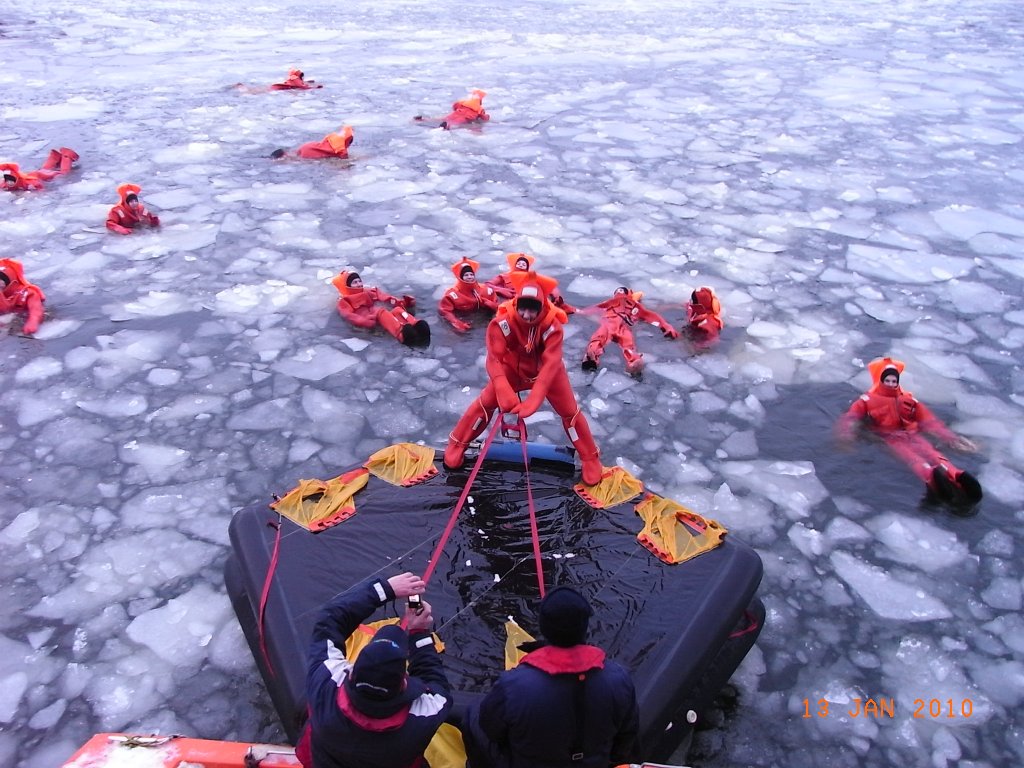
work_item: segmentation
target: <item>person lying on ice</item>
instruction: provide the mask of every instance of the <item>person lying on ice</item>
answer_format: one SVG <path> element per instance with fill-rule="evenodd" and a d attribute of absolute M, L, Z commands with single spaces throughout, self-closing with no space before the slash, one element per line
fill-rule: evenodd
<path fill-rule="evenodd" d="M 355 326 L 369 329 L 379 325 L 403 344 L 410 346 L 427 346 L 430 340 L 430 331 L 427 323 L 414 317 L 412 311 L 415 305 L 415 298 L 407 295 L 399 299 L 375 287 L 365 288 L 359 274 L 353 271 L 341 273 L 331 281 L 341 295 L 336 306 L 342 317 Z M 377 302 L 389 305 L 390 309 L 376 307 Z"/>
<path fill-rule="evenodd" d="M 453 703 L 450 687 L 431 635 L 433 624 L 430 605 L 422 599 L 420 608 L 405 607 L 404 630 L 397 623 L 382 626 L 352 662 L 345 656 L 346 640 L 381 606 L 392 600 L 423 594 L 426 586 L 421 578 L 408 572 L 384 580 L 373 578 L 352 587 L 330 601 L 322 610 L 313 629 L 308 659 L 306 685 L 309 719 L 296 747 L 296 754 L 305 768 L 355 768 L 360 765 L 375 768 L 407 768 L 425 765 L 421 758 L 436 731 L 445 722 Z"/>
<path fill-rule="evenodd" d="M 289 71 L 287 79 L 280 83 L 274 83 L 269 87 L 273 90 L 301 90 L 322 88 L 322 84 L 318 84 L 313 80 L 305 80 L 304 73 L 296 67 Z"/>
<path fill-rule="evenodd" d="M 45 296 L 42 289 L 26 280 L 21 262 L 5 258 L 0 260 L 0 315 L 21 310 L 27 310 L 27 317 L 22 328 L 22 333 L 29 335 L 36 333 L 43 319 Z"/>
<path fill-rule="evenodd" d="M 463 313 L 483 310 L 496 311 L 498 306 L 498 298 L 493 289 L 477 282 L 476 274 L 479 266 L 477 262 L 464 257 L 450 268 L 458 281 L 445 292 L 439 302 L 439 313 L 457 332 L 464 333 L 472 327 L 470 323 L 458 317 L 456 313 Z"/>
<path fill-rule="evenodd" d="M 534 414 L 546 399 L 561 418 L 563 427 L 581 459 L 583 484 L 594 485 L 600 482 L 603 470 L 589 424 L 577 402 L 563 362 L 563 326 L 567 316 L 547 299 L 557 283 L 554 279 L 534 272 L 521 272 L 512 275 L 517 284 L 517 297 L 501 304 L 486 330 L 486 369 L 490 380 L 460 419 L 450 435 L 444 457 L 445 466 L 453 470 L 463 465 L 466 447 L 487 428 L 496 407 L 525 419 Z M 520 401 L 516 393 L 529 391 L 526 400 Z"/>
<path fill-rule="evenodd" d="M 509 266 L 509 273 L 500 273 L 485 284 L 493 289 L 499 298 L 508 299 L 515 297 L 515 289 L 510 275 L 516 272 L 526 272 L 533 269 L 535 262 L 535 257 L 524 253 L 510 253 L 505 256 Z M 552 294 L 548 297 L 553 304 L 568 315 L 574 314 L 578 310 L 565 301 L 556 287 Z"/>
<path fill-rule="evenodd" d="M 333 158 L 348 159 L 348 149 L 354 138 L 354 133 L 351 126 L 346 125 L 339 129 L 341 133 L 330 133 L 321 140 L 316 142 L 310 142 L 303 144 L 292 152 L 284 149 L 277 149 L 270 156 L 275 159 L 291 156 L 308 159 L 316 159 Z"/>
<path fill-rule="evenodd" d="M 18 164 L 12 163 L 0 163 L 0 172 L 2 172 L 2 188 L 9 191 L 19 191 L 41 189 L 46 181 L 50 181 L 58 176 L 68 173 L 79 158 L 78 154 L 69 148 L 63 147 L 58 150 L 51 149 L 46 161 L 40 169 L 30 172 L 21 171 Z"/>
<path fill-rule="evenodd" d="M 107 229 L 123 235 L 131 234 L 132 230 L 140 226 L 157 227 L 161 224 L 158 217 L 147 210 L 138 197 L 141 187 L 133 184 L 122 184 L 117 189 L 121 202 L 110 209 L 106 222 Z"/>
<path fill-rule="evenodd" d="M 952 464 L 923 434 L 929 435 L 959 451 L 974 453 L 978 448 L 972 441 L 953 432 L 925 405 L 900 387 L 900 378 L 906 366 L 903 362 L 886 357 L 874 360 L 867 365 L 875 385 L 854 402 L 836 425 L 837 436 L 842 443 L 852 443 L 858 426 L 862 424 L 882 438 L 891 452 L 906 464 L 926 485 L 929 499 L 960 505 L 975 505 L 982 497 L 982 489 L 974 476 Z"/>
<path fill-rule="evenodd" d="M 723 327 L 723 323 L 721 319 L 721 305 L 712 288 L 703 286 L 692 291 L 690 300 L 686 305 L 688 332 L 691 339 L 700 346 L 709 346 L 716 342 Z"/>
<path fill-rule="evenodd" d="M 473 124 L 479 124 L 489 121 L 490 117 L 484 109 L 482 102 L 487 93 L 479 89 L 473 89 L 467 97 L 453 103 L 451 112 L 443 118 L 428 118 L 421 115 L 414 116 L 414 120 L 437 125 L 442 129 L 447 130 L 454 126 Z"/>
<path fill-rule="evenodd" d="M 632 375 L 639 374 L 643 368 L 643 354 L 636 350 L 635 340 L 631 328 L 636 322 L 647 322 L 660 330 L 667 339 L 676 339 L 679 333 L 659 314 L 644 307 L 641 302 L 642 294 L 631 292 L 628 287 L 619 286 L 611 298 L 591 307 L 584 309 L 584 313 L 604 311 L 599 327 L 592 336 L 589 342 L 582 365 L 583 370 L 592 371 L 597 368 L 604 349 L 610 340 L 620 345 L 628 373 Z"/>
<path fill-rule="evenodd" d="M 539 631 L 545 642 L 530 642 L 529 651 L 513 669 L 503 672 L 494 686 L 478 704 L 469 706 L 462 729 L 471 768 L 518 768 L 522 766 L 544 766 L 548 768 L 602 768 L 639 762 L 639 713 L 633 681 L 625 667 L 607 658 L 603 650 L 587 643 L 588 623 L 594 612 L 587 600 L 573 588 L 562 586 L 551 590 L 541 602 L 538 613 Z"/>

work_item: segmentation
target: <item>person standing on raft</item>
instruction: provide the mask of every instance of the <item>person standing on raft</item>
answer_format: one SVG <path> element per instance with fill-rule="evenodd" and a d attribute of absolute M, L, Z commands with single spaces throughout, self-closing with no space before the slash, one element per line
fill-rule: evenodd
<path fill-rule="evenodd" d="M 338 313 L 354 326 L 370 329 L 379 325 L 403 344 L 410 346 L 427 346 L 430 341 L 430 329 L 426 322 L 413 316 L 412 311 L 415 306 L 415 299 L 411 296 L 395 297 L 375 287 L 365 288 L 358 272 L 340 272 L 331 282 L 341 294 L 337 304 Z M 391 309 L 377 308 L 377 303 L 388 304 Z"/>
<path fill-rule="evenodd" d="M 496 408 L 524 419 L 534 414 L 546 399 L 561 418 L 563 427 L 581 459 L 583 484 L 596 486 L 601 480 L 603 470 L 596 445 L 587 420 L 577 403 L 563 360 L 563 326 L 567 316 L 547 299 L 558 283 L 553 279 L 533 272 L 516 272 L 510 277 L 517 285 L 517 297 L 500 305 L 486 332 L 486 369 L 490 380 L 460 419 L 451 433 L 444 456 L 444 465 L 451 470 L 463 465 L 466 448 L 487 426 Z M 521 401 L 516 393 L 529 391 L 527 398 Z"/>
<path fill-rule="evenodd" d="M 929 498 L 959 506 L 972 506 L 981 500 L 983 493 L 980 484 L 973 475 L 957 467 L 923 435 L 929 435 L 959 451 L 973 453 L 978 449 L 972 441 L 953 432 L 925 405 L 899 385 L 906 363 L 887 357 L 873 360 L 867 366 L 875 386 L 856 400 L 837 423 L 836 434 L 841 443 L 849 444 L 854 439 L 858 425 L 862 424 L 882 438 L 889 450 L 908 466 L 926 485 Z"/>

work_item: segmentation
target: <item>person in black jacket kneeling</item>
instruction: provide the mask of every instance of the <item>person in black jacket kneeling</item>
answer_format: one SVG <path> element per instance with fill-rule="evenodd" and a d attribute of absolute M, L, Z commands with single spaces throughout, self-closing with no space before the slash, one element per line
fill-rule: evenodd
<path fill-rule="evenodd" d="M 394 623 L 381 627 L 352 663 L 345 655 L 345 642 L 376 609 L 390 600 L 424 594 L 426 584 L 420 577 L 407 572 L 385 580 L 371 579 L 349 589 L 326 604 L 313 630 L 308 665 L 306 691 L 310 717 L 295 752 L 305 768 L 419 768 L 426 765 L 422 755 L 439 727 L 443 724 L 452 706 L 450 687 L 431 635 L 433 621 L 429 604 L 422 600 L 420 608 L 406 607 L 406 631 Z"/>

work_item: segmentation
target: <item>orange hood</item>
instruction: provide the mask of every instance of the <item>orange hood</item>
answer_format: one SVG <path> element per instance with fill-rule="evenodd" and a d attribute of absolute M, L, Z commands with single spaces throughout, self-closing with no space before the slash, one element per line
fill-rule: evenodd
<path fill-rule="evenodd" d="M 532 270 L 536 260 L 534 256 L 524 253 L 515 253 L 507 253 L 506 258 L 510 272 L 523 271 L 521 270 L 517 270 L 515 265 L 518 260 L 525 259 L 528 264 L 527 271 Z"/>
<path fill-rule="evenodd" d="M 23 268 L 20 262 L 13 259 L 4 258 L 0 260 L 0 271 L 13 283 L 18 282 L 24 285 L 29 284 L 24 275 Z"/>
<path fill-rule="evenodd" d="M 354 133 L 351 126 L 346 125 L 341 128 L 339 133 L 332 133 L 327 135 L 325 139 L 334 151 L 343 154 L 347 153 L 347 150 L 353 141 L 354 137 Z"/>
<path fill-rule="evenodd" d="M 874 386 L 880 386 L 883 372 L 888 369 L 895 369 L 901 378 L 905 367 L 905 363 L 888 357 L 877 358 L 867 364 L 867 368 L 871 375 Z"/>
<path fill-rule="evenodd" d="M 459 282 L 463 282 L 460 275 L 466 266 L 470 267 L 475 274 L 477 274 L 479 267 L 479 262 L 472 260 L 467 257 L 463 257 L 460 261 L 452 265 L 451 270 Z"/>
<path fill-rule="evenodd" d="M 721 308 L 720 303 L 712 288 L 705 286 L 701 286 L 692 293 L 693 303 L 697 304 L 716 315 L 720 314 Z"/>
<path fill-rule="evenodd" d="M 134 194 L 137 196 L 141 191 L 141 187 L 137 185 L 125 183 L 118 186 L 117 189 L 120 199 L 120 204 L 127 205 L 127 201 L 126 199 L 129 194 Z"/>
<path fill-rule="evenodd" d="M 362 293 L 365 289 L 361 287 L 359 288 L 354 288 L 347 284 L 350 277 L 359 273 L 344 271 L 333 278 L 332 283 L 342 296 L 350 296 Z"/>
<path fill-rule="evenodd" d="M 467 97 L 454 103 L 454 107 L 462 106 L 478 113 L 482 111 L 482 101 L 487 93 L 479 89 L 473 89 Z"/>

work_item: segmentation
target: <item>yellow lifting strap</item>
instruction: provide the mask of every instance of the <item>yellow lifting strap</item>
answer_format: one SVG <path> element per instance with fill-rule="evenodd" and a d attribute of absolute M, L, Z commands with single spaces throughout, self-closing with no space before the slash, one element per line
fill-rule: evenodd
<path fill-rule="evenodd" d="M 467 758 L 464 742 L 461 731 L 454 725 L 447 723 L 443 723 L 436 732 L 424 752 L 424 757 L 431 768 L 466 768 Z"/>
<path fill-rule="evenodd" d="M 600 482 L 593 486 L 588 486 L 578 482 L 574 487 L 574 491 L 593 508 L 600 509 L 608 508 L 625 502 L 635 497 L 644 490 L 643 483 L 621 467 L 605 467 Z"/>
<path fill-rule="evenodd" d="M 505 646 L 505 669 L 510 670 L 517 666 L 522 659 L 527 653 L 519 648 L 522 643 L 534 641 L 534 637 L 521 627 L 514 620 L 510 619 L 504 624 L 507 636 Z"/>
<path fill-rule="evenodd" d="M 382 449 L 374 453 L 364 465 L 373 475 L 391 484 L 406 487 L 422 482 L 437 474 L 439 470 L 434 466 L 435 450 L 426 446 L 410 443 L 399 443 Z"/>
<path fill-rule="evenodd" d="M 351 517 L 356 511 L 353 496 L 368 483 L 368 471 L 363 468 L 358 468 L 327 481 L 315 479 L 301 479 L 298 486 L 276 501 L 270 504 L 271 508 L 301 526 L 312 532 L 318 532 L 331 527 Z"/>
<path fill-rule="evenodd" d="M 716 521 L 702 517 L 673 500 L 648 493 L 641 502 L 636 505 L 635 510 L 645 523 L 644 527 L 637 537 L 638 541 L 660 559 L 670 564 L 683 562 L 717 547 L 728 530 Z"/>

